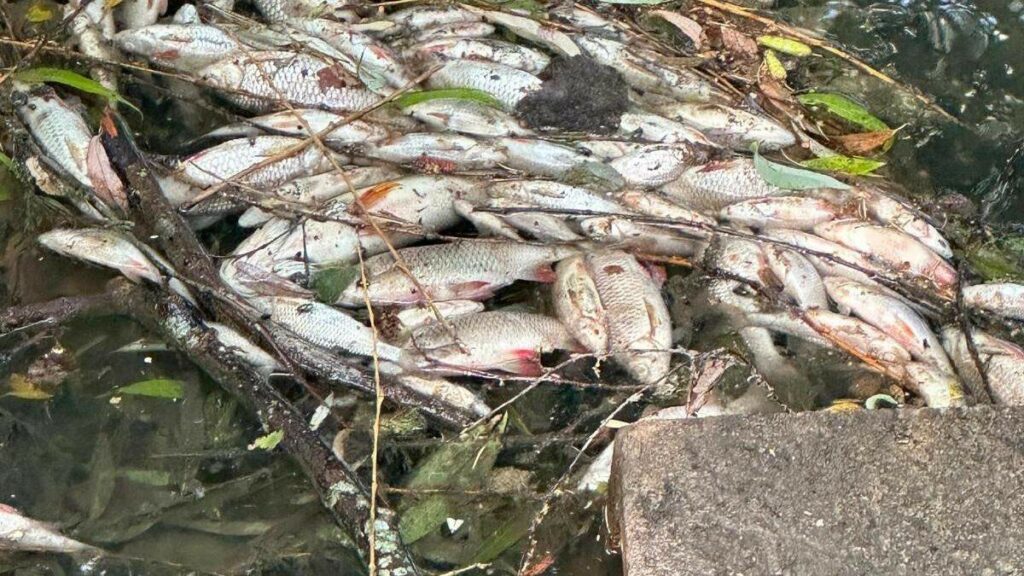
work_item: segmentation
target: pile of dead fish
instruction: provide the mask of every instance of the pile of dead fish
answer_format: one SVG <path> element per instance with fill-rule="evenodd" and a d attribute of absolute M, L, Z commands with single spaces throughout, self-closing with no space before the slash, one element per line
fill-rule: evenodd
<path fill-rule="evenodd" d="M 254 0 L 262 21 L 241 16 L 222 2 L 208 4 L 202 18 L 189 4 L 160 22 L 162 3 L 123 0 L 113 16 L 95 1 L 76 16 L 79 50 L 100 59 L 138 58 L 187 78 L 251 117 L 206 135 L 207 148 L 182 158 L 160 176 L 166 195 L 200 227 L 233 213 L 251 233 L 222 264 L 221 275 L 276 331 L 345 358 L 375 356 L 388 373 L 414 387 L 445 395 L 480 415 L 489 409 L 472 392 L 443 378 L 479 375 L 541 376 L 553 367 L 542 355 L 559 351 L 611 361 L 639 384 L 657 384 L 672 370 L 674 353 L 699 341 L 679 342 L 663 291 L 664 263 L 689 263 L 699 270 L 692 305 L 717 311 L 745 343 L 755 366 L 771 381 L 799 379 L 794 352 L 816 346 L 897 382 L 932 407 L 964 404 L 963 384 L 978 388 L 983 366 L 995 401 L 1011 403 L 1024 399 L 1024 349 L 978 330 L 970 336 L 981 362 L 973 362 L 965 334 L 935 311 L 961 294 L 965 307 L 1024 320 L 1024 286 L 997 284 L 961 288 L 950 245 L 924 215 L 874 185 L 791 191 L 766 182 L 747 152 L 755 142 L 764 153 L 796 144 L 791 130 L 762 113 L 733 106 L 702 75 L 664 58 L 634 33 L 582 8 L 556 9 L 543 22 L 524 15 L 455 5 L 420 5 L 362 19 L 353 8 L 327 0 Z M 629 88 L 629 106 L 610 130 L 592 134 L 530 128 L 516 112 L 521 100 L 544 91 L 544 72 L 551 62 L 580 56 L 615 69 Z M 118 197 L 98 181 L 93 133 L 81 115 L 46 88 L 22 86 L 15 96 L 20 116 L 51 163 L 95 194 L 88 202 L 116 202 Z M 163 282 L 174 275 L 165 262 L 108 228 L 48 231 L 39 241 L 55 252 L 116 268 L 135 281 Z M 517 281 L 549 285 L 543 306 L 495 308 L 496 294 Z M 357 266 L 362 273 L 330 302 L 316 301 L 310 286 L 319 273 Z M 215 327 L 226 343 L 270 374 L 277 362 L 227 327 Z M 379 341 L 364 319 L 368 305 L 394 319 Z M 461 88 L 488 95 L 487 101 L 464 97 Z M 915 290 L 930 297 L 928 306 L 908 296 Z M 423 98 L 400 98 L 412 88 Z"/>

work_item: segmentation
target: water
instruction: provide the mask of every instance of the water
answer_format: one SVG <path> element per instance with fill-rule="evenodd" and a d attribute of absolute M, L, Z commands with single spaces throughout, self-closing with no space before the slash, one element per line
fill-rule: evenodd
<path fill-rule="evenodd" d="M 34 517 L 58 523 L 66 533 L 116 552 L 93 570 L 111 574 L 237 573 L 246 570 L 276 574 L 344 574 L 361 572 L 346 539 L 323 511 L 301 473 L 281 455 L 247 448 L 263 431 L 229 398 L 178 354 L 158 349 L 135 352 L 119 350 L 145 336 L 138 327 L 124 320 L 104 319 L 74 324 L 35 344 L 42 350 L 59 346 L 59 367 L 70 374 L 66 381 L 43 388 L 55 396 L 47 402 L 0 397 L 0 500 L 23 509 Z M 822 67 L 793 79 L 805 87 L 832 88 L 857 96 L 892 126 L 908 124 L 888 158 L 887 175 L 911 191 L 935 195 L 964 194 L 979 204 L 1021 140 L 1024 111 L 1024 2 L 999 0 L 894 2 L 782 0 L 776 12 L 793 24 L 821 32 L 873 66 L 926 93 L 961 120 L 958 124 L 922 114 L 918 103 L 844 70 Z M 506 427 L 512 440 L 496 459 L 506 484 L 475 487 L 492 496 L 466 495 L 451 514 L 467 524 L 453 533 L 436 533 L 416 548 L 441 566 L 446 559 L 473 560 L 494 532 L 522 533 L 536 507 L 535 489 L 558 475 L 575 454 L 568 443 L 595 426 L 595 416 L 576 422 L 580 410 L 607 411 L 603 393 L 591 390 L 541 388 L 518 405 Z M 1 204 L 6 244 L 4 286 L 10 298 L 26 302 L 101 290 L 108 274 L 41 254 L 19 231 L 25 213 Z M 146 85 L 132 85 L 127 93 L 147 103 L 146 146 L 167 153 L 207 127 L 225 120 L 195 113 L 188 130 L 176 130 L 174 106 Z M 567 545 L 556 569 L 561 574 L 613 574 L 619 571 L 614 557 L 604 554 L 599 515 L 583 514 L 581 535 Z M 385 482 L 396 484 L 439 443 L 438 439 L 389 437 L 383 456 Z M 0 556 L 0 574 L 81 574 L 80 560 L 60 556 Z M 179 380 L 183 396 L 176 400 L 117 395 L 116 388 L 156 377 Z M 352 402 L 342 411 L 352 424 L 348 447 L 354 461 L 364 457 L 370 418 L 367 402 Z M 1024 205 L 1011 180 L 995 217 L 1010 222 L 1020 219 Z M 514 549 L 488 557 L 497 572 L 513 572 L 519 553 Z M 568 439 L 532 437 L 577 422 Z M 495 384 L 489 396 L 500 401 L 512 392 Z"/>

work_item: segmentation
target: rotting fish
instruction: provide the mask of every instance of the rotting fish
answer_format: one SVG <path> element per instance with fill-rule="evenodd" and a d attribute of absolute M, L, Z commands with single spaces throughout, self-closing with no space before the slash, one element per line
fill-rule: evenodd
<path fill-rule="evenodd" d="M 815 198 L 795 196 L 776 196 L 772 197 L 743 200 L 725 207 L 718 214 L 723 219 L 740 225 L 758 229 L 783 228 L 801 230 L 811 230 L 817 225 L 837 218 L 841 213 L 841 208 L 826 200 Z"/>
<path fill-rule="evenodd" d="M 704 134 L 694 128 L 656 114 L 640 111 L 625 112 L 621 117 L 618 132 L 622 136 L 655 143 L 687 143 L 711 147 L 715 146 Z"/>
<path fill-rule="evenodd" d="M 716 213 L 727 205 L 747 199 L 787 195 L 791 192 L 768 183 L 757 171 L 751 159 L 745 157 L 722 161 L 715 161 L 685 169 L 679 178 L 662 186 L 660 189 L 664 194 L 686 206 L 697 210 Z"/>
<path fill-rule="evenodd" d="M 308 137 L 312 134 L 319 134 L 325 145 L 341 151 L 347 147 L 355 144 L 380 142 L 390 136 L 390 130 L 380 124 L 358 119 L 349 120 L 344 116 L 331 112 L 314 109 L 293 109 L 245 119 L 239 124 L 224 126 L 209 133 L 202 138 L 225 138 L 253 137 L 263 134 L 280 135 L 298 137 Z"/>
<path fill-rule="evenodd" d="M 336 353 L 351 354 L 362 356 L 376 356 L 382 360 L 400 364 L 405 353 L 402 349 L 375 339 L 373 330 L 342 311 L 325 304 L 301 298 L 283 297 L 268 297 L 254 300 L 254 304 L 266 314 L 270 321 L 299 338 L 313 345 Z"/>
<path fill-rule="evenodd" d="M 262 188 L 269 188 L 283 184 L 297 177 L 314 175 L 330 168 L 330 164 L 320 149 L 313 145 L 304 145 L 305 140 L 284 136 L 259 136 L 251 139 L 243 138 L 228 141 L 200 152 L 182 161 L 176 171 L 181 178 L 199 187 L 208 187 L 228 182 Z"/>
<path fill-rule="evenodd" d="M 533 176 L 558 178 L 564 175 L 593 161 L 589 158 L 570 147 L 540 139 L 526 138 L 499 138 L 494 141 L 495 146 L 502 150 L 506 155 L 505 164 L 511 168 Z"/>
<path fill-rule="evenodd" d="M 460 316 L 449 320 L 449 326 L 434 324 L 414 330 L 408 345 L 423 357 L 418 364 L 424 369 L 457 374 L 468 372 L 495 370 L 523 376 L 539 376 L 544 373 L 540 355 L 557 349 L 572 350 L 578 346 L 562 324 L 556 319 L 543 315 L 519 312 L 492 311 Z"/>
<path fill-rule="evenodd" d="M 885 332 L 910 352 L 914 358 L 948 373 L 954 373 L 953 367 L 945 353 L 938 338 L 925 321 L 911 308 L 903 302 L 873 287 L 864 285 L 847 279 L 832 277 L 826 277 L 824 283 L 829 297 L 838 304 L 840 312 L 851 312 L 862 320 Z"/>
<path fill-rule="evenodd" d="M 828 299 L 822 279 L 812 263 L 798 252 L 776 245 L 768 244 L 763 247 L 763 251 L 771 271 L 782 284 L 784 294 L 792 298 L 801 309 L 815 308 L 828 309 Z"/>
<path fill-rule="evenodd" d="M 26 517 L 13 507 L 0 503 L 0 550 L 60 553 L 99 552 L 97 548 L 91 546 L 62 535 L 52 527 L 42 522 Z"/>
<path fill-rule="evenodd" d="M 655 191 L 644 191 L 631 189 L 616 192 L 613 196 L 619 203 L 637 213 L 661 219 L 671 220 L 680 228 L 686 230 L 689 234 L 700 230 L 699 237 L 705 237 L 710 234 L 708 228 L 716 226 L 717 221 L 700 213 L 675 203 L 667 197 Z M 692 228 L 684 225 L 689 223 L 695 224 Z"/>
<path fill-rule="evenodd" d="M 437 232 L 456 225 L 460 219 L 454 205 L 456 201 L 479 202 L 485 197 L 482 182 L 473 179 L 451 176 L 406 176 L 405 177 L 380 183 L 357 191 L 358 205 L 349 205 L 348 212 L 358 217 L 364 211 L 396 224 L 405 224 L 416 232 L 425 233 Z M 367 230 L 364 234 L 372 233 Z"/>
<path fill-rule="evenodd" d="M 613 160 L 608 163 L 614 169 L 621 174 L 627 185 L 639 187 L 654 188 L 667 184 L 679 178 L 688 167 L 704 163 L 707 158 L 697 147 L 685 144 L 652 144 Z"/>
<path fill-rule="evenodd" d="M 796 144 L 796 138 L 792 132 L 769 117 L 739 109 L 716 104 L 671 102 L 654 107 L 655 111 L 666 117 L 697 129 L 714 143 L 741 151 L 748 151 L 751 145 L 757 143 L 762 150 L 774 150 L 788 147 Z"/>
<path fill-rule="evenodd" d="M 550 62 L 550 57 L 536 49 L 492 38 L 443 38 L 424 42 L 411 46 L 404 51 L 405 59 L 418 61 L 424 70 L 432 64 L 444 64 L 451 61 L 464 60 L 489 62 L 514 68 L 536 75 L 543 71 Z"/>
<path fill-rule="evenodd" d="M 262 16 L 269 22 L 274 23 L 296 18 L 328 17 L 343 21 L 350 21 L 357 18 L 351 8 L 351 4 L 346 0 L 253 0 L 253 3 Z"/>
<path fill-rule="evenodd" d="M 518 102 L 528 94 L 539 89 L 543 81 L 534 75 L 512 67 L 488 62 L 456 60 L 447 63 L 427 79 L 427 83 L 430 88 L 472 88 L 488 93 L 500 102 L 508 112 L 513 110 Z"/>
<path fill-rule="evenodd" d="M 219 342 L 247 363 L 253 366 L 265 377 L 269 377 L 271 373 L 281 370 L 280 362 L 250 340 L 229 326 L 214 322 L 206 322 L 207 326 L 214 331 Z"/>
<path fill-rule="evenodd" d="M 401 134 L 378 143 L 369 143 L 359 148 L 357 154 L 370 158 L 413 167 L 421 171 L 431 173 L 443 173 L 494 168 L 506 160 L 506 156 L 499 147 L 488 142 L 457 134 L 426 132 Z"/>
<path fill-rule="evenodd" d="M 323 40 L 350 59 L 353 65 L 348 71 L 366 81 L 371 78 L 381 80 L 393 89 L 399 89 L 413 84 L 413 77 L 405 68 L 397 54 L 388 46 L 368 35 L 355 31 L 346 24 L 321 18 L 289 19 L 288 25 Z M 391 92 L 382 88 L 374 90 L 383 93 Z"/>
<path fill-rule="evenodd" d="M 285 100 L 293 106 L 319 108 L 337 112 L 350 112 L 370 108 L 382 99 L 363 85 L 361 81 L 351 75 L 341 66 L 310 55 L 284 51 L 258 51 L 225 58 L 200 70 L 201 79 L 217 89 L 229 101 L 242 108 L 255 112 L 266 112 L 286 107 L 279 103 Z"/>
<path fill-rule="evenodd" d="M 602 251 L 566 259 L 558 264 L 554 292 L 554 300 L 556 312 L 571 334 L 593 353 L 600 354 L 611 353 L 613 358 L 641 383 L 654 384 L 666 376 L 669 370 L 672 327 L 669 313 L 658 286 L 648 273 L 634 257 L 621 251 Z"/>
<path fill-rule="evenodd" d="M 483 11 L 482 15 L 487 22 L 498 25 L 531 42 L 546 47 L 553 52 L 562 56 L 571 57 L 580 55 L 580 49 L 567 34 L 551 26 L 543 24 L 533 19 L 498 11 Z"/>
<path fill-rule="evenodd" d="M 495 33 L 495 27 L 485 22 L 463 22 L 435 26 L 414 32 L 412 36 L 406 40 L 398 43 L 403 47 L 409 43 L 417 43 L 442 39 L 487 37 Z"/>
<path fill-rule="evenodd" d="M 133 282 L 139 282 L 144 279 L 161 284 L 162 276 L 160 271 L 146 255 L 142 253 L 128 237 L 114 230 L 93 228 L 71 229 L 58 228 L 38 235 L 38 242 L 44 247 L 61 255 L 116 269 Z"/>
<path fill-rule="evenodd" d="M 478 417 L 486 416 L 491 413 L 491 408 L 477 395 L 463 386 L 451 382 L 441 377 L 425 376 L 409 373 L 398 375 L 397 380 L 399 385 L 419 395 L 437 399 L 449 405 L 454 406 Z"/>
<path fill-rule="evenodd" d="M 1001 317 L 1024 320 L 1024 285 L 1012 283 L 987 283 L 964 287 L 962 291 L 963 305 L 971 309 L 985 311 Z"/>
<path fill-rule="evenodd" d="M 406 336 L 413 330 L 438 323 L 438 315 L 444 320 L 452 320 L 461 316 L 478 313 L 484 310 L 484 304 L 470 300 L 453 300 L 434 303 L 432 306 L 422 306 L 400 310 L 394 315 L 397 335 L 400 339 Z"/>
<path fill-rule="evenodd" d="M 714 96 L 714 91 L 711 84 L 693 72 L 684 68 L 667 66 L 633 52 L 627 45 L 619 41 L 592 35 L 578 35 L 573 38 L 583 52 L 601 64 L 614 68 L 620 72 L 627 83 L 638 90 L 649 91 L 690 101 L 708 101 Z"/>
<path fill-rule="evenodd" d="M 387 34 L 400 33 L 408 33 L 422 30 L 433 27 L 459 23 L 481 22 L 483 19 L 481 15 L 460 5 L 443 6 L 429 5 L 419 5 L 393 12 L 383 18 L 394 24 L 394 29 L 386 32 Z"/>
<path fill-rule="evenodd" d="M 927 279 L 939 290 L 940 295 L 950 297 L 958 281 L 958 275 L 956 270 L 940 256 L 912 236 L 896 229 L 853 219 L 828 221 L 814 227 L 815 234 L 853 249 L 886 266 L 897 272 L 906 273 Z"/>
<path fill-rule="evenodd" d="M 1024 349 L 1014 343 L 994 337 L 974 328 L 972 338 L 987 380 L 992 398 L 996 403 L 1011 405 L 1024 405 Z M 984 391 L 985 383 L 972 356 L 964 333 L 958 326 L 948 326 L 942 330 L 943 345 L 956 366 L 957 372 L 972 391 Z"/>
<path fill-rule="evenodd" d="M 703 239 L 695 238 L 690 235 L 683 235 L 672 229 L 655 225 L 638 224 L 625 217 L 603 216 L 587 218 L 580 222 L 580 226 L 585 235 L 594 240 L 648 256 L 664 256 L 694 258 L 701 259 L 708 244 Z"/>
<path fill-rule="evenodd" d="M 216 26 L 199 23 L 166 23 L 150 25 L 140 28 L 122 30 L 115 35 L 113 40 L 116 46 L 125 52 L 144 57 L 157 66 L 187 72 L 196 72 L 208 66 L 240 52 L 243 48 L 242 44 L 222 29 Z"/>
<path fill-rule="evenodd" d="M 870 324 L 859 319 L 832 312 L 826 309 L 811 309 L 800 313 L 806 322 L 823 338 L 837 347 L 848 351 L 859 357 L 873 360 L 898 373 L 901 367 L 911 361 L 911 353 L 896 340 Z M 768 327 L 781 330 L 781 325 L 773 325 Z M 800 333 L 790 333 L 800 338 Z"/>
<path fill-rule="evenodd" d="M 871 275 L 884 273 L 882 269 L 860 252 L 808 232 L 781 228 L 765 230 L 760 235 L 767 238 L 801 250 L 823 276 L 835 276 L 847 278 L 868 285 L 878 285 Z"/>
<path fill-rule="evenodd" d="M 112 9 L 106 2 L 71 0 L 64 7 L 65 17 L 70 19 L 69 26 L 71 37 L 81 53 L 89 57 L 105 61 L 117 62 L 121 58 L 111 42 L 116 30 Z M 101 66 L 94 66 L 90 71 L 90 75 L 107 89 L 116 90 L 116 75 L 114 71 Z"/>
<path fill-rule="evenodd" d="M 478 240 L 458 240 L 443 244 L 406 248 L 397 251 L 409 274 L 402 270 L 392 254 L 381 254 L 365 261 L 369 284 L 365 288 L 371 304 L 389 304 L 407 306 L 426 302 L 428 298 L 436 301 L 469 299 L 480 300 L 488 298 L 498 289 L 519 280 L 551 282 L 555 279 L 550 264 L 574 253 L 577 249 L 566 246 L 550 246 Z M 338 303 L 347 306 L 364 306 L 364 286 L 360 281 L 349 286 L 338 299 Z M 416 279 L 426 292 L 422 293 L 410 276 Z"/>
<path fill-rule="evenodd" d="M 933 365 L 917 362 L 912 362 L 904 365 L 905 377 L 901 380 L 905 386 L 923 399 L 928 407 L 935 408 L 957 407 L 964 406 L 966 403 L 963 391 L 959 382 L 954 374 L 937 368 Z"/>
<path fill-rule="evenodd" d="M 488 197 L 510 201 L 510 205 L 533 206 L 556 210 L 567 210 L 590 211 L 613 214 L 624 214 L 628 212 L 622 205 L 590 189 L 548 180 L 511 180 L 489 184 L 486 190 Z"/>
<path fill-rule="evenodd" d="M 473 136 L 485 137 L 523 136 L 530 134 L 529 130 L 522 127 L 516 119 L 507 113 L 478 102 L 466 100 L 441 98 L 421 102 L 404 108 L 403 111 L 432 128 L 440 131 L 447 130 Z"/>
<path fill-rule="evenodd" d="M 731 236 L 719 235 L 712 238 L 711 244 L 704 257 L 705 266 L 710 272 L 722 274 L 744 282 L 755 288 L 762 288 L 777 286 L 778 282 L 770 268 L 761 243 L 754 240 Z"/>
<path fill-rule="evenodd" d="M 114 12 L 115 21 L 121 28 L 130 29 L 137 29 L 154 24 L 166 12 L 168 5 L 167 0 L 125 0 L 116 5 Z"/>
<path fill-rule="evenodd" d="M 92 133 L 81 114 L 59 98 L 53 89 L 45 85 L 31 88 L 16 84 L 11 99 L 20 118 L 48 158 L 55 162 L 59 168 L 74 178 L 78 183 L 87 188 L 92 188 L 92 182 L 88 175 L 87 158 Z"/>
<path fill-rule="evenodd" d="M 949 259 L 953 256 L 952 248 L 940 232 L 916 211 L 898 200 L 873 187 L 854 188 L 853 195 L 862 201 L 870 216 L 882 224 L 892 226 L 914 237 L 923 244 L 944 258 Z"/>

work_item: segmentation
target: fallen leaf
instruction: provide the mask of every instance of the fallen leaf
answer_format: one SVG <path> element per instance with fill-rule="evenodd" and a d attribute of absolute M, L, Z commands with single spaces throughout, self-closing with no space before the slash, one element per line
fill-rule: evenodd
<path fill-rule="evenodd" d="M 284 439 L 284 430 L 277 430 L 254 440 L 247 448 L 250 450 L 259 449 L 270 451 L 277 447 L 277 445 Z"/>
<path fill-rule="evenodd" d="M 12 374 L 9 379 L 10 392 L 5 395 L 27 400 L 47 400 L 53 397 L 53 395 L 43 390 L 33 381 L 20 374 Z"/>
<path fill-rule="evenodd" d="M 719 29 L 723 46 L 735 57 L 739 59 L 751 59 L 756 58 L 758 51 L 756 42 L 748 36 L 730 27 L 722 26 Z"/>
<path fill-rule="evenodd" d="M 891 129 L 874 132 L 869 132 L 850 134 L 832 137 L 832 140 L 836 141 L 842 149 L 851 154 L 856 155 L 862 155 L 867 154 L 881 147 L 886 147 L 893 137 L 896 131 Z"/>
<path fill-rule="evenodd" d="M 118 206 L 127 211 L 127 198 L 123 183 L 113 168 L 102 144 L 99 136 L 93 136 L 90 140 L 87 152 L 87 174 L 98 197 L 109 206 Z"/>
<path fill-rule="evenodd" d="M 868 158 L 856 157 L 851 157 L 840 155 L 833 155 L 824 157 L 807 160 L 800 163 L 803 166 L 816 170 L 823 170 L 839 172 L 851 175 L 868 175 L 886 164 L 883 162 Z"/>
<path fill-rule="evenodd" d="M 812 52 L 811 47 L 799 41 L 779 36 L 765 35 L 757 37 L 756 43 L 782 53 L 793 56 L 800 57 L 809 56 Z"/>
<path fill-rule="evenodd" d="M 52 10 L 47 7 L 40 4 L 34 4 L 29 7 L 26 13 L 26 18 L 30 23 L 37 24 L 49 21 L 53 18 L 54 14 Z"/>
<path fill-rule="evenodd" d="M 445 88 L 432 90 L 413 91 L 405 93 L 394 100 L 395 105 L 402 109 L 419 103 L 437 99 L 449 99 L 466 100 L 476 102 L 497 108 L 501 108 L 501 103 L 490 94 L 481 90 L 470 88 Z"/>
<path fill-rule="evenodd" d="M 676 12 L 665 10 L 655 10 L 651 15 L 659 17 L 671 24 L 692 41 L 696 50 L 700 50 L 706 39 L 701 25 L 693 20 Z"/>
<path fill-rule="evenodd" d="M 784 81 L 787 76 L 787 72 L 783 64 L 774 51 L 770 49 L 766 49 L 764 55 L 764 65 L 770 76 L 777 80 Z"/>
<path fill-rule="evenodd" d="M 849 186 L 827 175 L 816 172 L 790 167 L 770 161 L 761 156 L 755 146 L 754 153 L 754 165 L 760 176 L 768 183 L 783 189 L 799 190 L 819 188 L 849 189 Z"/>
<path fill-rule="evenodd" d="M 874 116 L 863 106 L 840 94 L 821 92 L 812 92 L 797 96 L 798 100 L 806 106 L 820 108 L 868 132 L 874 132 L 887 130 L 890 128 L 884 122 Z"/>
<path fill-rule="evenodd" d="M 183 396 L 182 382 L 170 379 L 153 379 L 135 383 L 119 388 L 115 391 L 117 394 L 128 395 L 143 396 L 157 398 L 177 399 Z"/>

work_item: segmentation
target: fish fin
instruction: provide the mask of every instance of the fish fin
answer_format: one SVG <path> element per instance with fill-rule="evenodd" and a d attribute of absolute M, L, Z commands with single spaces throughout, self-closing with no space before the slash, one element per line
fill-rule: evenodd
<path fill-rule="evenodd" d="M 451 286 L 451 290 L 456 294 L 456 299 L 479 300 L 486 299 L 493 295 L 493 290 L 490 289 L 491 283 L 484 281 L 470 281 L 468 282 L 458 283 Z"/>
<path fill-rule="evenodd" d="M 556 279 L 556 273 L 550 264 L 542 264 L 531 270 L 526 272 L 520 279 L 544 283 L 553 283 Z"/>
<path fill-rule="evenodd" d="M 385 199 L 392 190 L 399 186 L 399 182 L 389 181 L 375 185 L 359 196 L 359 201 L 365 209 L 370 209 Z"/>
<path fill-rule="evenodd" d="M 495 367 L 503 371 L 521 376 L 530 377 L 538 377 L 544 374 L 544 368 L 541 363 L 539 353 L 533 349 L 514 349 L 506 352 L 503 356 L 503 360 Z"/>

